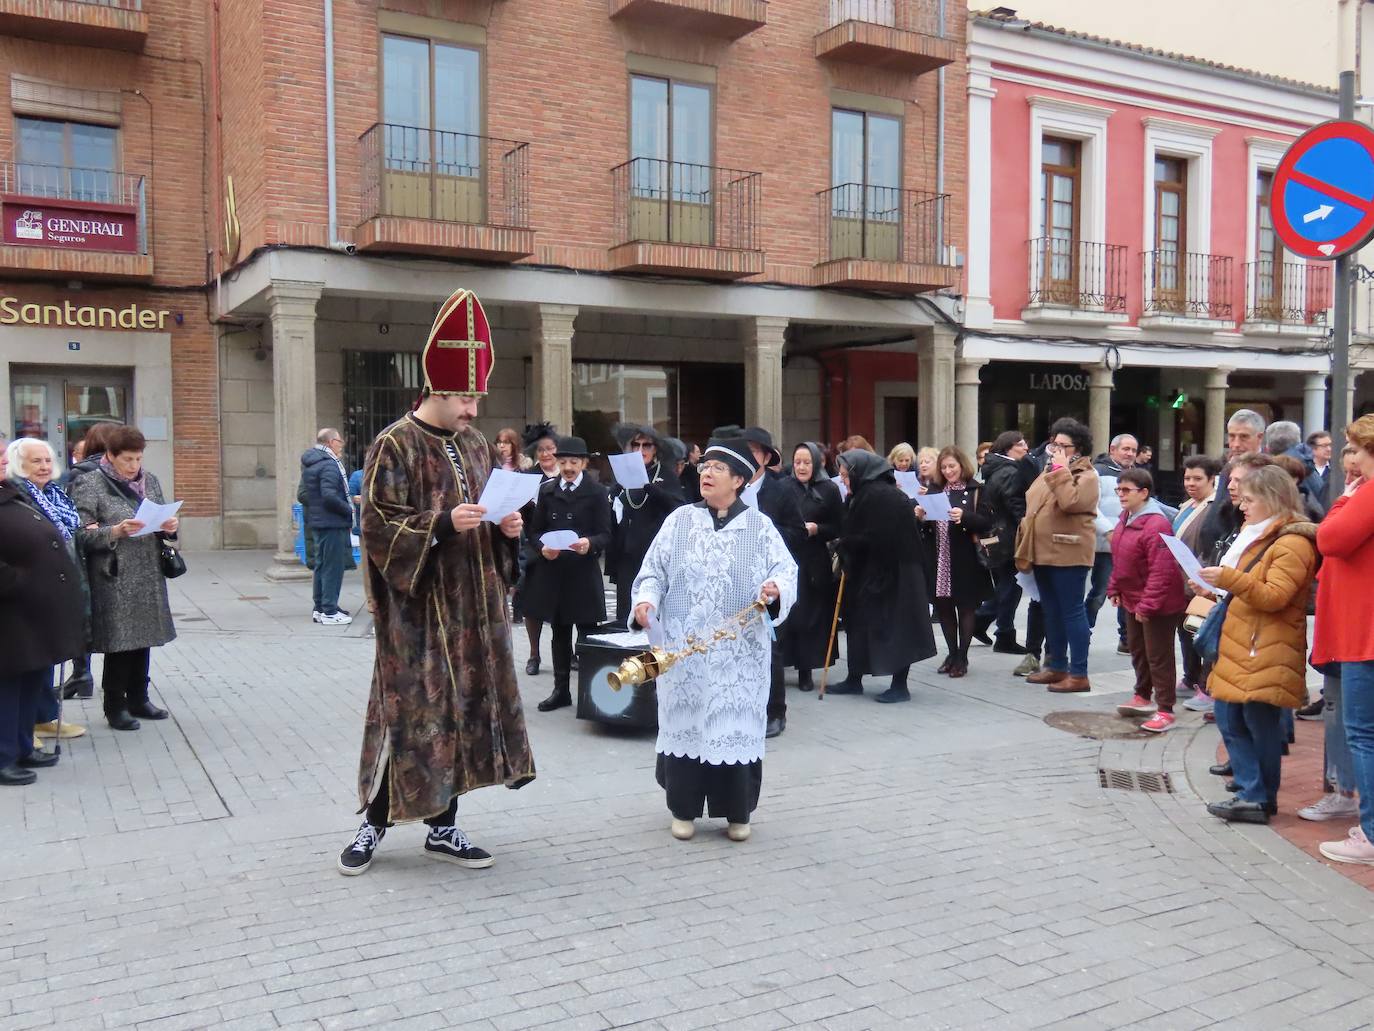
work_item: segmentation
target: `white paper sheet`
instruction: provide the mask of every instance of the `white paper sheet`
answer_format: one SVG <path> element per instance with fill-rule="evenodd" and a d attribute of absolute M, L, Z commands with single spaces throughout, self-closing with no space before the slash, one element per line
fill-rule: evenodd
<path fill-rule="evenodd" d="M 762 482 L 762 478 L 744 487 L 739 496 L 741 501 L 751 508 L 758 509 L 758 495 Z"/>
<path fill-rule="evenodd" d="M 626 489 L 642 488 L 648 485 L 647 469 L 641 456 L 637 451 L 632 453 L 612 454 L 608 456 L 616 482 Z"/>
<path fill-rule="evenodd" d="M 616 524 L 620 524 L 623 520 L 624 510 L 621 500 L 617 496 L 612 503 L 613 513 Z"/>
<path fill-rule="evenodd" d="M 896 484 L 909 498 L 916 499 L 920 496 L 918 474 L 914 471 L 895 471 Z"/>
<path fill-rule="evenodd" d="M 130 535 L 133 537 L 139 537 L 149 535 L 159 531 L 163 523 L 175 516 L 182 505 L 182 501 L 177 501 L 167 504 L 158 504 L 143 498 L 133 518 L 144 524 L 144 528 Z"/>
<path fill-rule="evenodd" d="M 1208 584 L 1202 578 L 1200 574 L 1202 567 L 1201 563 L 1186 545 L 1176 537 L 1165 534 L 1162 538 L 1166 546 L 1181 567 L 1187 579 L 1202 590 L 1211 593 L 1219 593 L 1218 589 Z"/>
<path fill-rule="evenodd" d="M 1025 595 L 1032 601 L 1039 602 L 1040 598 L 1039 593 L 1038 586 L 1032 573 L 1022 572 L 1017 572 L 1015 579 Z"/>
<path fill-rule="evenodd" d="M 840 496 L 843 502 L 848 498 L 850 493 L 849 489 L 841 479 L 835 478 L 834 482 L 835 482 L 839 490 Z"/>
<path fill-rule="evenodd" d="M 622 648 L 642 650 L 649 647 L 649 640 L 644 632 L 636 630 L 636 631 L 589 635 L 586 640 Z"/>
<path fill-rule="evenodd" d="M 949 521 L 951 507 L 948 495 L 942 491 L 934 491 L 919 497 L 919 503 L 925 512 L 924 521 Z"/>
<path fill-rule="evenodd" d="M 666 647 L 666 637 L 655 611 L 651 609 L 648 614 L 646 632 L 647 639 L 652 647 Z"/>
<path fill-rule="evenodd" d="M 563 551 L 570 550 L 572 544 L 576 543 L 580 538 L 576 531 L 566 530 L 556 530 L 544 533 L 540 539 L 543 546 L 554 550 Z"/>
<path fill-rule="evenodd" d="M 538 473 L 523 473 L 502 469 L 494 469 L 491 473 L 478 504 L 488 509 L 483 521 L 498 523 L 508 515 L 519 510 L 535 499 L 542 479 Z"/>

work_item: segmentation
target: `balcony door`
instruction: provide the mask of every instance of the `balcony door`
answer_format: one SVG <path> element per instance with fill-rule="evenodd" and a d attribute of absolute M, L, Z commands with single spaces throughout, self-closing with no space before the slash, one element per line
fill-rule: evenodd
<path fill-rule="evenodd" d="M 1273 171 L 1258 171 L 1256 183 L 1256 249 L 1253 281 L 1251 287 L 1253 292 L 1252 307 L 1257 318 L 1266 321 L 1281 321 L 1284 313 L 1283 297 L 1284 293 L 1284 248 L 1273 226 L 1270 208 L 1270 199 L 1273 182 Z"/>
<path fill-rule="evenodd" d="M 829 240 L 831 259 L 858 258 L 882 261 L 900 261 L 904 213 L 901 186 L 901 120 L 897 117 L 836 108 L 832 112 L 832 185 L 829 208 L 830 225 Z"/>
<path fill-rule="evenodd" d="M 124 203 L 128 200 L 119 195 L 117 170 L 119 166 L 118 128 L 107 126 L 24 117 L 17 117 L 16 122 L 16 180 L 13 192 L 31 196 L 101 203 Z"/>
<path fill-rule="evenodd" d="M 1187 223 L 1187 165 L 1184 159 L 1157 156 L 1154 167 L 1155 209 L 1155 247 L 1151 264 L 1153 309 L 1161 312 L 1182 313 L 1187 308 L 1186 257 Z"/>
<path fill-rule="evenodd" d="M 710 86 L 636 74 L 631 78 L 630 175 L 630 239 L 712 246 L 715 238 L 715 207 L 717 200 L 712 163 L 712 92 Z"/>
<path fill-rule="evenodd" d="M 487 222 L 484 182 L 487 171 L 481 129 L 480 52 L 474 49 L 426 39 L 388 35 L 383 37 L 381 156 L 384 172 L 384 214 L 478 224 Z"/>
<path fill-rule="evenodd" d="M 1079 254 L 1081 206 L 1081 145 L 1077 141 L 1046 137 L 1042 142 L 1042 217 L 1043 235 L 1039 246 L 1037 279 L 1041 295 L 1047 303 L 1076 306 L 1080 297 L 1080 265 Z"/>

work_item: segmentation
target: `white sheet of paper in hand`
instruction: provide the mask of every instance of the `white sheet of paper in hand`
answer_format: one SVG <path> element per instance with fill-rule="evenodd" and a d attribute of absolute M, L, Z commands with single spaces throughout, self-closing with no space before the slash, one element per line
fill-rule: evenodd
<path fill-rule="evenodd" d="M 740 494 L 739 499 L 751 508 L 758 509 L 758 496 L 762 478 L 744 487 Z"/>
<path fill-rule="evenodd" d="M 488 509 L 483 521 L 498 523 L 508 515 L 519 510 L 535 499 L 542 479 L 538 473 L 523 473 L 502 469 L 494 469 L 491 473 L 478 504 Z"/>
<path fill-rule="evenodd" d="M 933 491 L 919 497 L 919 503 L 925 511 L 925 521 L 949 521 L 951 507 L 948 494 L 942 491 Z"/>
<path fill-rule="evenodd" d="M 159 531 L 163 523 L 175 516 L 182 505 L 182 501 L 177 501 L 167 504 L 158 504 L 144 498 L 141 502 L 133 518 L 144 524 L 144 528 L 130 535 L 137 537 L 153 534 Z"/>
<path fill-rule="evenodd" d="M 919 485 L 917 473 L 913 471 L 895 471 L 896 485 L 910 498 L 915 499 L 919 497 Z"/>
<path fill-rule="evenodd" d="M 576 531 L 566 530 L 556 530 L 544 533 L 540 539 L 543 546 L 554 550 L 563 551 L 570 550 L 572 544 L 576 543 L 580 538 Z"/>
<path fill-rule="evenodd" d="M 850 493 L 849 489 L 845 484 L 843 480 L 837 478 L 834 480 L 839 490 L 840 496 L 842 501 L 848 498 Z"/>
<path fill-rule="evenodd" d="M 613 454 L 608 456 L 616 482 L 626 489 L 634 489 L 646 487 L 649 483 L 646 466 L 639 452 Z"/>
<path fill-rule="evenodd" d="M 1176 537 L 1169 535 L 1163 535 L 1162 539 L 1168 549 L 1181 567 L 1187 579 L 1200 589 L 1212 593 L 1218 593 L 1218 589 L 1206 583 L 1200 575 L 1202 567 L 1201 563 L 1186 545 Z"/>
<path fill-rule="evenodd" d="M 648 614 L 646 632 L 647 638 L 651 647 L 666 647 L 666 636 L 655 612 L 651 609 Z"/>
<path fill-rule="evenodd" d="M 1037 583 L 1032 573 L 1018 571 L 1015 578 L 1017 583 L 1030 601 L 1039 602 L 1040 600 L 1039 592 Z"/>

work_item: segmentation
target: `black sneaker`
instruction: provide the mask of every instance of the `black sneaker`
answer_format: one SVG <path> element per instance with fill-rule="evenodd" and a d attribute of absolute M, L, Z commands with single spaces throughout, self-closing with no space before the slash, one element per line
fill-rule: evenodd
<path fill-rule="evenodd" d="M 1321 720 L 1323 717 L 1323 711 L 1325 707 L 1325 703 L 1323 698 L 1319 697 L 1317 700 L 1308 705 L 1298 709 L 1296 714 L 1297 718 L 1307 720 Z"/>
<path fill-rule="evenodd" d="M 339 873 L 349 876 L 361 875 L 369 868 L 376 850 L 386 832 L 386 828 L 372 825 L 365 820 L 361 825 L 352 844 L 341 853 L 338 862 Z"/>
<path fill-rule="evenodd" d="M 424 846 L 425 852 L 432 857 L 453 863 L 469 869 L 482 869 L 490 867 L 494 864 L 494 858 L 486 851 L 473 845 L 462 831 L 456 826 L 430 827 Z"/>
<path fill-rule="evenodd" d="M 840 695 L 860 695 L 864 693 L 862 682 L 847 678 L 827 688 L 827 694 Z"/>

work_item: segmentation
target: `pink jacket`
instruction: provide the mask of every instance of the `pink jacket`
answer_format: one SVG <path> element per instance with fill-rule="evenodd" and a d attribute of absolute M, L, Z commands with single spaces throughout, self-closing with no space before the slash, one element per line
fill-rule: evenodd
<path fill-rule="evenodd" d="M 1152 500 L 1134 517 L 1123 511 L 1111 538 L 1113 568 L 1107 590 L 1109 598 L 1119 596 L 1128 611 L 1146 617 L 1177 614 L 1187 609 L 1188 600 L 1181 569 L 1163 542 L 1163 535 L 1172 536 L 1171 522 Z"/>

